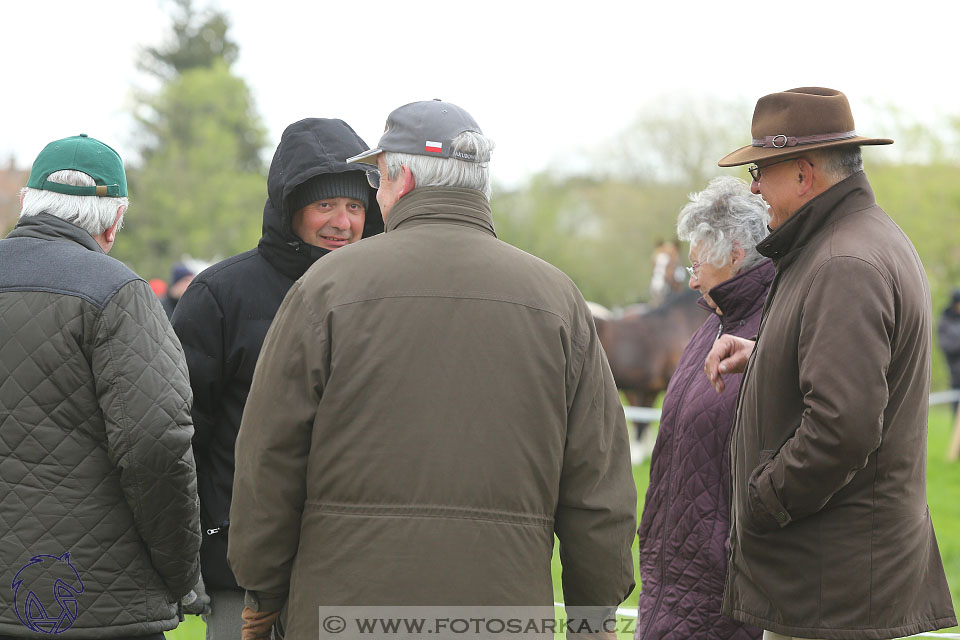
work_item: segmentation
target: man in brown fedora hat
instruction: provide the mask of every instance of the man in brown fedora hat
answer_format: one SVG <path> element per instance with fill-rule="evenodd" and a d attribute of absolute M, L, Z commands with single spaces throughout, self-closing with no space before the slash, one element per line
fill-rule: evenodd
<path fill-rule="evenodd" d="M 751 164 L 752 190 L 762 195 L 769 207 L 771 233 L 756 249 L 774 260 L 777 272 L 765 306 L 757 341 L 721 336 L 707 358 L 704 370 L 720 391 L 726 374 L 744 372 L 731 446 L 732 503 L 729 569 L 722 612 L 737 619 L 766 629 L 765 638 L 893 638 L 957 624 L 926 502 L 925 462 L 931 345 L 931 302 L 923 266 L 909 239 L 877 204 L 862 167 L 861 145 L 892 144 L 891 140 L 858 136 L 846 96 L 836 90 L 801 87 L 760 98 L 752 121 L 753 142 L 721 159 L 720 166 Z"/>

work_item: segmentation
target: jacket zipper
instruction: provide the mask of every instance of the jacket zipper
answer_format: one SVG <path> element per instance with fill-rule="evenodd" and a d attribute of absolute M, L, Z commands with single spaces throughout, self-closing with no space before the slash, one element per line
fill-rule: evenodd
<path fill-rule="evenodd" d="M 206 535 L 214 535 L 229 528 L 230 524 L 230 520 L 225 520 L 218 526 L 212 528 L 206 529 Z"/>

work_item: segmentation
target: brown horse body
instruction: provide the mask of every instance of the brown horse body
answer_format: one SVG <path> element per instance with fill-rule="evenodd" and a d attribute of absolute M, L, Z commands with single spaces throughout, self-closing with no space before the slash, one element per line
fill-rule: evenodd
<path fill-rule="evenodd" d="M 671 295 L 662 305 L 645 311 L 626 312 L 606 318 L 594 316 L 600 341 L 606 353 L 616 384 L 632 406 L 651 406 L 659 393 L 665 391 L 689 340 L 708 316 L 708 312 L 696 303 L 700 296 L 696 291 L 685 291 Z"/>

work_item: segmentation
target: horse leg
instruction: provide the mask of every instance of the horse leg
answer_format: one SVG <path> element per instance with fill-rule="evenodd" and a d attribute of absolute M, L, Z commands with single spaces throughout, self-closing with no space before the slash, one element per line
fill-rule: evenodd
<path fill-rule="evenodd" d="M 641 406 L 652 407 L 659 393 L 658 391 L 646 391 L 640 394 L 640 398 Z M 651 430 L 649 430 L 649 423 L 644 423 L 642 431 L 638 434 L 638 438 L 644 437 L 647 441 L 651 440 Z M 653 447 L 654 442 L 648 442 L 651 452 Z"/>
<path fill-rule="evenodd" d="M 632 391 L 624 391 L 624 395 L 627 401 L 630 406 L 649 406 L 642 404 L 642 395 L 638 392 L 630 390 Z M 634 427 L 635 441 L 639 442 L 647 426 L 647 422 L 631 421 Z"/>

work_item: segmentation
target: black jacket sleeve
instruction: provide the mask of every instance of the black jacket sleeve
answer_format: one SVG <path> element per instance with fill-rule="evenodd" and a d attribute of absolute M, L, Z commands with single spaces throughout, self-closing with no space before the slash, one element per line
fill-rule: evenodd
<path fill-rule="evenodd" d="M 188 366 L 193 396 L 192 414 L 195 432 L 194 445 L 202 447 L 209 441 L 215 427 L 217 414 L 219 410 L 221 393 L 226 381 L 224 377 L 224 314 L 214 294 L 205 283 L 194 281 L 187 289 L 177 305 L 172 320 L 173 327 L 182 344 Z"/>

